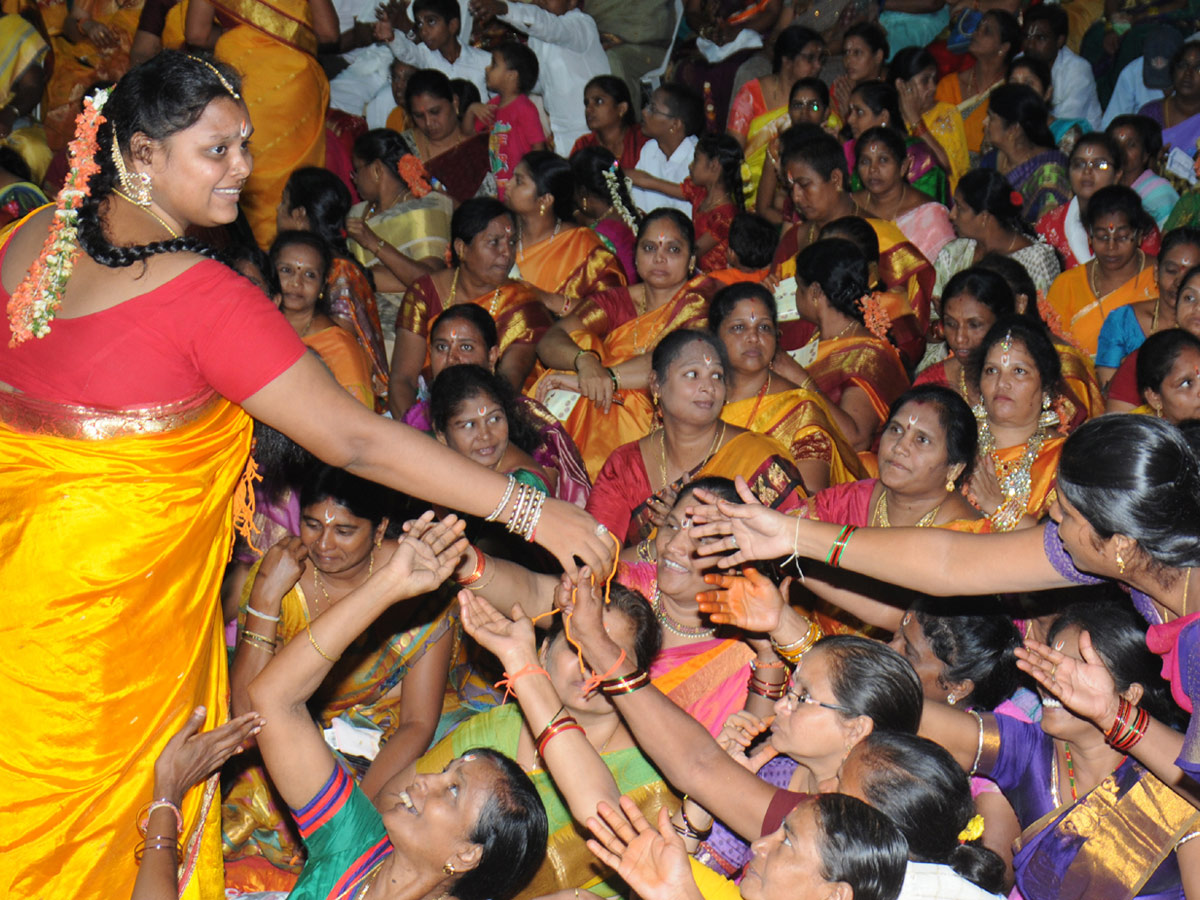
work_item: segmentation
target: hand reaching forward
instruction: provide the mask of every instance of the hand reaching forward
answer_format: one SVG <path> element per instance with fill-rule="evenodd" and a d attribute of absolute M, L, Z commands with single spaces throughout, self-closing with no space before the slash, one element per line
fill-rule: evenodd
<path fill-rule="evenodd" d="M 432 511 L 428 511 L 408 526 L 393 555 L 375 576 L 383 578 L 397 600 L 418 596 L 435 589 L 452 574 L 467 545 L 463 533 L 465 523 L 452 514 L 435 523 Z"/>
<path fill-rule="evenodd" d="M 769 741 L 765 742 L 751 755 L 746 752 L 755 739 L 770 727 L 774 719 L 774 715 L 762 720 L 747 711 L 737 711 L 729 716 L 717 738 L 717 742 L 731 758 L 756 775 L 758 770 L 779 753 Z"/>
<path fill-rule="evenodd" d="M 1093 647 L 1089 632 L 1083 631 L 1079 637 L 1079 647 L 1083 660 L 1078 660 L 1061 652 L 1061 642 L 1053 648 L 1035 640 L 1027 639 L 1024 647 L 1016 650 L 1018 668 L 1030 675 L 1074 713 L 1097 724 L 1101 729 L 1107 731 L 1115 720 L 1120 698 L 1114 680 Z"/>
<path fill-rule="evenodd" d="M 188 790 L 216 771 L 233 755 L 242 752 L 246 740 L 260 731 L 264 721 L 257 712 L 249 712 L 209 731 L 201 732 L 207 710 L 202 706 L 196 708 L 183 726 L 167 743 L 154 764 L 155 797 L 169 799 L 178 806 Z"/>
<path fill-rule="evenodd" d="M 779 558 L 792 552 L 797 530 L 803 527 L 803 521 L 766 507 L 755 497 L 742 477 L 738 476 L 735 482 L 742 504 L 727 502 L 706 491 L 698 490 L 694 493 L 701 504 L 686 510 L 700 524 L 693 526 L 692 536 L 696 540 L 707 537 L 716 537 L 721 539 L 699 544 L 697 554 L 703 556 L 724 554 L 717 563 L 720 568 L 731 568 L 754 560 Z"/>
<path fill-rule="evenodd" d="M 700 900 L 701 896 L 691 873 L 688 855 L 681 837 L 672 828 L 669 810 L 664 807 L 659 810 L 657 831 L 650 824 L 632 799 L 622 795 L 619 812 L 603 801 L 597 805 L 597 817 L 590 817 L 585 824 L 595 837 L 587 842 L 589 850 L 618 873 L 643 900 Z"/>
<path fill-rule="evenodd" d="M 768 578 L 757 570 L 749 567 L 743 569 L 743 577 L 711 573 L 703 576 L 706 583 L 716 586 L 717 590 L 701 592 L 696 597 L 699 610 L 709 615 L 714 623 L 734 626 L 746 631 L 768 634 L 778 627 L 785 604 L 784 593 Z M 784 589 L 790 584 L 790 579 L 785 579 Z"/>
<path fill-rule="evenodd" d="M 463 588 L 458 595 L 464 628 L 468 634 L 487 650 L 495 655 L 509 672 L 513 672 L 537 659 L 533 622 L 523 613 L 519 604 L 514 604 L 512 610 L 514 618 L 510 619 L 501 613 L 485 599 Z"/>

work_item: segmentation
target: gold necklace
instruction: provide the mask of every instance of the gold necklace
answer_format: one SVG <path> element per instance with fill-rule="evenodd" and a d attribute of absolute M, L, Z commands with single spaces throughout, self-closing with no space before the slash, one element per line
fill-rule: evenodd
<path fill-rule="evenodd" d="M 668 462 L 665 438 L 665 425 L 660 431 L 661 468 L 660 472 L 663 489 L 668 486 Z M 710 460 L 722 442 L 726 432 L 727 423 L 722 421 L 720 430 L 716 435 L 705 456 L 696 468 L 700 468 Z"/>
<path fill-rule="evenodd" d="M 524 255 L 523 238 L 520 234 L 518 237 L 518 264 L 524 260 Z M 553 241 L 559 232 L 561 225 L 561 220 L 556 220 L 554 227 L 548 242 L 548 247 Z"/>
<path fill-rule="evenodd" d="M 331 606 L 333 602 L 320 576 L 320 571 L 314 564 L 313 571 L 313 579 L 314 585 L 321 593 L 327 604 Z M 374 556 L 374 547 L 370 552 L 367 579 L 373 574 Z"/>
<path fill-rule="evenodd" d="M 1155 300 L 1150 331 L 1151 335 L 1156 331 L 1159 313 L 1159 307 L 1161 298 L 1160 297 Z"/>
<path fill-rule="evenodd" d="M 1089 285 L 1093 294 L 1098 301 L 1103 299 L 1098 287 L 1098 280 L 1096 273 L 1099 265 L 1098 259 L 1094 259 L 1087 264 L 1091 266 L 1089 273 Z M 1138 251 L 1139 257 L 1139 263 L 1138 268 L 1133 277 L 1136 278 L 1143 270 L 1145 266 L 1145 252 L 1140 247 Z M 1115 288 L 1102 296 L 1107 296 L 1117 289 Z"/>
<path fill-rule="evenodd" d="M 167 222 L 148 207 L 135 202 L 133 199 L 119 189 L 114 189 L 114 193 L 151 217 L 155 220 L 170 234 L 173 239 L 178 239 L 181 235 L 173 229 Z"/>
<path fill-rule="evenodd" d="M 892 528 L 889 517 L 888 510 L 887 490 L 885 487 L 881 492 L 880 496 L 876 503 L 874 514 L 872 518 L 872 527 Z M 925 514 L 916 522 L 914 527 L 921 528 L 932 526 L 945 500 L 943 500 Z"/>
<path fill-rule="evenodd" d="M 456 268 L 453 275 L 448 298 L 445 305 L 448 309 L 455 304 L 456 290 L 459 277 L 459 268 Z M 503 285 L 496 288 L 489 302 L 488 309 L 490 315 L 494 318 L 496 314 L 496 305 L 499 300 Z"/>

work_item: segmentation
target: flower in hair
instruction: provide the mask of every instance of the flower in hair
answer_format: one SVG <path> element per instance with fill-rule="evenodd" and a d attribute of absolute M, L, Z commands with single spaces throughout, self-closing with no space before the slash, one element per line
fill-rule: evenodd
<path fill-rule="evenodd" d="M 631 230 L 637 232 L 637 223 L 633 211 L 629 210 L 622 201 L 618 183 L 619 163 L 615 160 L 602 172 L 612 208 Z M 625 184 L 628 190 L 628 179 Z"/>
<path fill-rule="evenodd" d="M 412 194 L 417 198 L 423 197 L 430 193 L 432 189 L 427 171 L 419 158 L 411 154 L 405 154 L 400 160 L 397 166 L 397 171 Z"/>
<path fill-rule="evenodd" d="M 748 184 L 752 178 L 752 172 L 751 168 L 747 162 L 743 161 L 740 167 L 740 175 L 743 183 Z"/>
<path fill-rule="evenodd" d="M 984 831 L 985 823 L 983 816 L 979 814 L 975 814 L 968 822 L 966 826 L 957 836 L 960 844 L 977 840 L 981 837 Z"/>
<path fill-rule="evenodd" d="M 1018 191 L 1014 190 L 1010 192 L 1009 197 L 1010 201 L 1014 206 L 1019 207 L 1023 206 L 1024 198 Z"/>
<path fill-rule="evenodd" d="M 11 333 L 10 346 L 17 346 L 32 337 L 43 338 L 50 332 L 50 323 L 60 307 L 63 294 L 81 250 L 78 241 L 78 209 L 90 194 L 89 179 L 101 169 L 95 158 L 98 150 L 97 131 L 105 119 L 101 112 L 111 92 L 107 88 L 83 100 L 83 109 L 77 117 L 75 135 L 68 147 L 70 168 L 58 197 L 52 225 L 40 254 L 10 299 L 7 308 Z"/>
<path fill-rule="evenodd" d="M 878 338 L 884 339 L 892 324 L 891 318 L 884 304 L 884 296 L 876 291 L 860 299 L 859 304 L 864 316 L 864 323 L 870 332 Z"/>

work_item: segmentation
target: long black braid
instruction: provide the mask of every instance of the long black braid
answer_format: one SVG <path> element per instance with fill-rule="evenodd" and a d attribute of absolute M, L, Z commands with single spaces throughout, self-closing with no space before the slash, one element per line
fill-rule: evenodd
<path fill-rule="evenodd" d="M 112 144 L 115 139 L 121 148 L 128 148 L 131 137 L 138 131 L 155 140 L 162 140 L 195 124 L 211 101 L 221 96 L 231 97 L 226 83 L 238 92 L 241 88 L 240 76 L 235 70 L 207 55 L 190 56 L 182 52 L 166 50 L 131 70 L 118 82 L 103 110 L 106 121 L 98 128 L 96 160 L 101 169 L 89 181 L 90 195 L 79 207 L 78 234 L 81 247 L 96 262 L 112 268 L 122 268 L 161 253 L 186 251 L 217 259 L 217 251 L 198 238 L 187 236 L 135 246 L 116 246 L 108 239 L 100 213 L 102 204 L 112 195 L 118 181 L 117 170 L 112 158 Z"/>

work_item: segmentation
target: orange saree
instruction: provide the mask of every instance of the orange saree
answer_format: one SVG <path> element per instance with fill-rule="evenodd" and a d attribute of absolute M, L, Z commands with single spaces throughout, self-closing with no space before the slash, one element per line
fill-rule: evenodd
<path fill-rule="evenodd" d="M 851 387 L 860 387 L 867 395 L 882 427 L 892 403 L 909 387 L 909 380 L 899 357 L 890 344 L 875 337 L 846 337 L 819 341 L 815 360 L 807 369 L 825 396 L 833 403 L 840 403 L 843 392 Z"/>
<path fill-rule="evenodd" d="M 570 227 L 558 235 L 545 239 L 530 247 L 523 248 L 516 261 L 519 277 L 546 292 L 563 295 L 567 301 L 567 310 L 576 309 L 581 301 L 596 293 L 624 286 L 626 282 L 624 268 L 595 231 L 582 227 Z"/>
<path fill-rule="evenodd" d="M 1125 305 L 1157 297 L 1158 293 L 1155 266 L 1148 266 L 1120 287 L 1100 298 L 1094 294 L 1090 277 L 1090 264 L 1083 264 L 1067 270 L 1058 276 L 1051 285 L 1045 300 L 1058 316 L 1068 336 L 1091 357 L 1095 357 L 1101 325 L 1108 314 Z"/>
<path fill-rule="evenodd" d="M 372 389 L 370 361 L 354 337 L 340 326 L 334 325 L 302 337 L 303 342 L 318 355 L 343 388 L 370 409 L 376 408 Z"/>
<path fill-rule="evenodd" d="M 508 281 L 493 292 L 469 299 L 459 295 L 455 299 L 457 304 L 469 302 L 486 309 L 496 322 L 501 357 L 513 343 L 535 344 L 550 326 L 550 315 L 525 284 L 515 281 Z M 404 297 L 396 321 L 397 330 L 403 329 L 420 335 L 428 344 L 429 332 L 433 322 L 447 306 L 430 276 L 425 276 L 413 282 Z"/>

